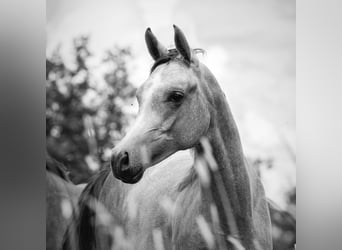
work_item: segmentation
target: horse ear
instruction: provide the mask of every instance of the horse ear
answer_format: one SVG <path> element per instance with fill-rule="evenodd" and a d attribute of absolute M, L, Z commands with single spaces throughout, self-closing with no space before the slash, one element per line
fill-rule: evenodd
<path fill-rule="evenodd" d="M 177 49 L 184 58 L 184 59 L 190 63 L 191 61 L 191 50 L 189 45 L 182 31 L 175 25 L 173 25 L 175 33 L 174 39 L 175 41 L 175 45 Z"/>
<path fill-rule="evenodd" d="M 147 46 L 149 52 L 153 59 L 156 60 L 165 55 L 168 53 L 167 49 L 159 42 L 152 32 L 150 28 L 147 28 L 146 32 L 145 33 L 145 39 Z"/>

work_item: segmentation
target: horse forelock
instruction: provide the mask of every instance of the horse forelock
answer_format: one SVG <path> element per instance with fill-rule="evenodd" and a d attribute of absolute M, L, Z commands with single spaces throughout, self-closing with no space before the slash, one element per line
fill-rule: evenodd
<path fill-rule="evenodd" d="M 189 67 L 190 66 L 189 62 L 184 59 L 177 49 L 173 48 L 169 49 L 168 48 L 168 53 L 162 56 L 154 62 L 153 66 L 151 68 L 150 73 L 152 73 L 158 66 L 163 64 L 168 63 L 171 61 L 176 61 L 176 60 Z M 205 52 L 205 50 L 200 48 L 194 48 L 196 49 L 192 49 L 193 55 L 200 53 L 204 54 Z"/>

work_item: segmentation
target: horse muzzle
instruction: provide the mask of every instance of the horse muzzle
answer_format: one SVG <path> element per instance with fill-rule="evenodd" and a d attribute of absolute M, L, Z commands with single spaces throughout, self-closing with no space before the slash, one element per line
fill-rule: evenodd
<path fill-rule="evenodd" d="M 111 160 L 111 166 L 114 177 L 115 177 L 125 183 L 132 184 L 136 183 L 142 178 L 144 171 L 143 167 L 131 167 L 129 163 L 129 154 L 126 152 L 121 152 L 117 153 L 113 153 Z"/>

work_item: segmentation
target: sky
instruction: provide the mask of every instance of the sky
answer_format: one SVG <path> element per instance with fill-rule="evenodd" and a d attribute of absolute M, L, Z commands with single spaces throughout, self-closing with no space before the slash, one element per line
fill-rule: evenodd
<path fill-rule="evenodd" d="M 295 153 L 295 52 L 295 21 L 296 16 L 294 0 L 191 0 L 184 1 L 176 0 L 58 0 L 47 0 L 46 29 L 46 54 L 50 55 L 58 44 L 62 45 L 62 55 L 67 61 L 70 56 L 72 39 L 79 35 L 88 34 L 91 38 L 90 47 L 94 55 L 94 66 L 100 61 L 105 49 L 109 49 L 116 45 L 131 47 L 135 59 L 129 64 L 130 79 L 137 87 L 147 79 L 152 60 L 147 51 L 144 39 L 144 33 L 147 27 L 151 27 L 152 31 L 165 46 L 171 46 L 173 42 L 173 23 L 183 30 L 191 47 L 205 49 L 206 54 L 200 57 L 201 61 L 206 64 L 216 77 L 226 95 L 239 129 L 245 154 L 252 157 L 274 157 L 274 169 L 266 172 L 263 177 L 267 195 L 283 206 L 284 202 L 282 194 L 296 183 Z"/>

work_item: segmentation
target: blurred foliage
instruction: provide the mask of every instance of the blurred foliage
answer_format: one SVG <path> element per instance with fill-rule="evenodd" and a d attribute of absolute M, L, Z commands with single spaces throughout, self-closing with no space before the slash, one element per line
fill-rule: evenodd
<path fill-rule="evenodd" d="M 83 36 L 74 39 L 72 56 L 74 63 L 72 67 L 66 65 L 57 48 L 51 58 L 47 58 L 46 66 L 46 144 L 48 153 L 59 161 L 63 162 L 68 168 L 71 180 L 75 183 L 85 182 L 107 161 L 110 154 L 110 150 L 121 137 L 129 122 L 130 116 L 125 113 L 124 109 L 134 96 L 135 89 L 128 80 L 127 61 L 131 59 L 130 49 L 116 47 L 112 50 L 106 52 L 100 65 L 89 67 L 93 55 L 89 50 L 89 37 Z M 94 80 L 94 75 L 102 70 L 101 77 L 103 81 Z"/>
<path fill-rule="evenodd" d="M 290 192 L 287 193 L 288 203 L 287 208 L 284 210 L 279 209 L 274 203 L 270 207 L 270 212 L 272 223 L 272 230 L 273 246 L 275 250 L 291 250 L 296 248 L 294 246 L 296 242 L 296 223 L 294 211 L 295 211 L 295 201 L 296 191 L 294 187 Z"/>

